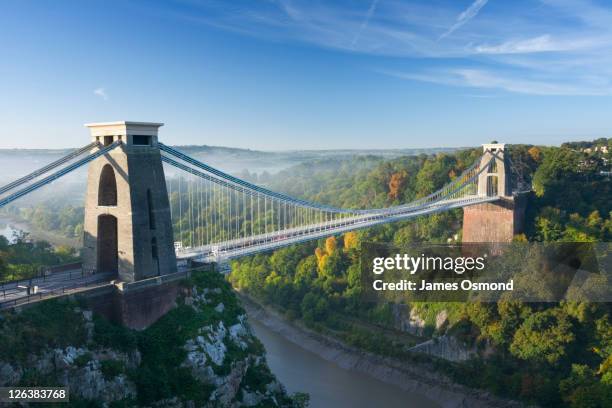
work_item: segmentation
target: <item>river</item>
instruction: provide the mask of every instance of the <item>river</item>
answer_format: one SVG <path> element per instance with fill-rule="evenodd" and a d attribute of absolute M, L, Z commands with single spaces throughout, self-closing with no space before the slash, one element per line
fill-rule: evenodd
<path fill-rule="evenodd" d="M 252 317 L 249 321 L 256 335 L 264 345 L 267 353 L 267 361 L 272 371 L 285 386 L 290 393 L 301 391 L 310 394 L 310 408 L 345 408 L 363 408 L 380 407 L 391 408 L 432 408 L 440 406 L 423 395 L 406 391 L 356 371 L 344 369 L 333 363 L 328 361 L 313 353 L 304 349 L 263 325 Z"/>

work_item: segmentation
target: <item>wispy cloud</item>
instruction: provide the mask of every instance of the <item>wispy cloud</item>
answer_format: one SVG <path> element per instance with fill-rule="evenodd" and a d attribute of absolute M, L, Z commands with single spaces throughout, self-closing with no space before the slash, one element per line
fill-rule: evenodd
<path fill-rule="evenodd" d="M 465 97 L 471 98 L 482 99 L 487 99 L 498 98 L 502 97 L 501 95 L 489 94 L 465 94 Z"/>
<path fill-rule="evenodd" d="M 366 16 L 364 20 L 360 26 L 358 31 L 353 39 L 352 44 L 355 45 L 359 39 L 362 33 L 367 27 L 370 21 L 370 20 L 375 12 L 379 0 L 373 0 L 366 14 Z"/>
<path fill-rule="evenodd" d="M 479 69 L 445 69 L 419 73 L 395 71 L 378 71 L 384 74 L 402 79 L 446 85 L 483 89 L 498 90 L 521 94 L 548 96 L 597 96 L 612 95 L 612 83 L 591 83 L 588 78 L 583 78 L 578 85 L 570 84 L 562 81 L 529 79 L 512 73 L 502 74 Z"/>
<path fill-rule="evenodd" d="M 474 51 L 481 54 L 524 54 L 546 52 L 553 52 L 579 50 L 589 48 L 597 45 L 599 40 L 592 38 L 575 40 L 573 39 L 557 40 L 547 33 L 543 35 L 523 40 L 511 40 L 495 45 L 488 45 L 486 44 L 475 46 Z"/>
<path fill-rule="evenodd" d="M 370 57 L 370 66 L 382 72 L 402 73 L 394 77 L 418 81 L 441 83 L 445 85 L 498 90 L 511 93 L 546 95 L 609 95 L 612 87 L 612 8 L 596 4 L 591 0 L 540 0 L 539 7 L 522 7 L 516 2 L 497 2 L 494 7 L 485 0 L 474 0 L 460 13 L 454 8 L 455 0 L 445 2 L 384 0 L 371 0 L 367 10 L 347 2 L 330 2 L 322 0 L 270 0 L 265 2 L 237 1 L 230 3 L 205 0 L 179 0 L 190 4 L 190 9 L 179 17 L 243 35 L 279 42 L 296 42 L 335 51 L 364 54 Z M 490 7 L 485 14 L 481 12 L 484 6 Z M 391 60 L 382 57 L 396 57 Z"/>
<path fill-rule="evenodd" d="M 105 89 L 101 87 L 99 88 L 94 89 L 93 94 L 101 98 L 106 101 L 109 100 L 109 97 Z"/>
<path fill-rule="evenodd" d="M 438 39 L 442 39 L 448 36 L 472 19 L 477 16 L 480 11 L 488 2 L 488 0 L 475 0 L 471 5 L 458 16 L 455 23 L 445 32 Z"/>
<path fill-rule="evenodd" d="M 536 81 L 513 76 L 503 76 L 482 70 L 470 69 L 460 69 L 452 71 L 463 85 L 480 88 L 500 89 L 516 93 L 538 95 L 581 95 L 586 93 L 596 95 L 609 94 L 611 89 L 591 89 L 587 91 L 571 85 L 546 81 Z"/>

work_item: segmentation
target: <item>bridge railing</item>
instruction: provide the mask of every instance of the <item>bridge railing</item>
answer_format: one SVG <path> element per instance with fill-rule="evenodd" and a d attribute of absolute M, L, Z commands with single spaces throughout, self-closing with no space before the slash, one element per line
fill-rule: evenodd
<path fill-rule="evenodd" d="M 35 294 L 30 294 L 13 299 L 0 302 L 0 310 L 40 301 L 40 300 L 63 296 L 76 293 L 94 288 L 108 286 L 112 285 L 108 279 L 97 279 L 89 282 L 78 282 L 68 285 L 63 285 L 60 287 L 42 291 Z"/>
<path fill-rule="evenodd" d="M 84 268 L 81 261 L 73 263 L 41 268 L 36 275 L 29 278 L 0 282 L 0 295 L 3 290 L 12 289 L 18 286 L 33 286 L 33 284 L 40 282 L 46 282 L 50 280 L 61 278 L 65 280 L 79 279 L 88 276 L 92 276 L 99 272 L 93 268 Z"/>

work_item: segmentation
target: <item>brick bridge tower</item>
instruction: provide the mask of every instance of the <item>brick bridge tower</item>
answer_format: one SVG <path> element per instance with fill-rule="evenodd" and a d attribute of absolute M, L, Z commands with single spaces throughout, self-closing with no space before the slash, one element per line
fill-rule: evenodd
<path fill-rule="evenodd" d="M 132 282 L 177 271 L 169 204 L 160 152 L 158 146 L 158 129 L 164 124 L 158 123 L 132 122 L 116 122 L 87 124 L 93 140 L 105 146 L 121 140 L 121 145 L 91 162 L 88 171 L 88 183 L 85 204 L 83 266 L 85 271 L 115 272 L 119 281 Z"/>
<path fill-rule="evenodd" d="M 505 144 L 494 143 L 483 145 L 483 155 L 481 161 L 481 168 L 486 165 L 488 167 L 479 175 L 478 184 L 478 194 L 484 196 L 500 196 L 500 201 L 485 203 L 464 207 L 463 228 L 463 242 L 511 242 L 514 236 L 522 231 L 524 222 L 525 203 L 524 196 L 512 194 L 512 188 L 510 180 L 510 165 L 505 153 Z"/>

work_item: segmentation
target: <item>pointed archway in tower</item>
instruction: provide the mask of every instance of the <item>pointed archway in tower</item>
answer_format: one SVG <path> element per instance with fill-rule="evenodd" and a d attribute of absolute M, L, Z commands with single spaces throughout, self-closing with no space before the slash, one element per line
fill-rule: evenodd
<path fill-rule="evenodd" d="M 117 206 L 117 184 L 114 170 L 110 164 L 105 164 L 100 174 L 100 179 L 98 189 L 98 206 Z"/>
<path fill-rule="evenodd" d="M 118 236 L 117 219 L 115 216 L 107 214 L 98 215 L 98 226 L 97 247 L 98 245 L 97 270 L 100 272 L 107 272 L 118 273 Z"/>

